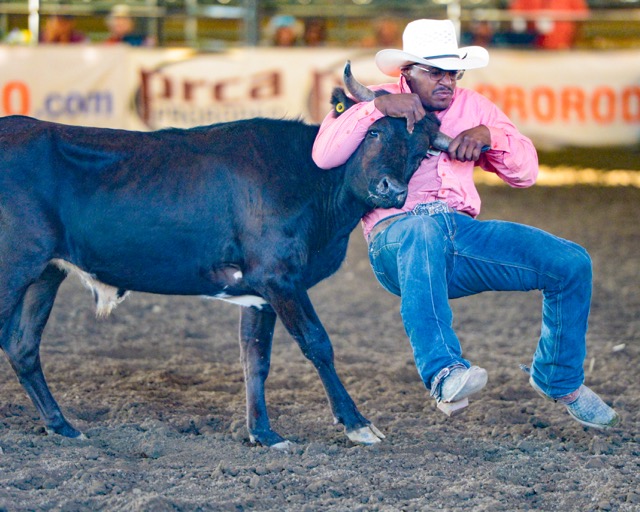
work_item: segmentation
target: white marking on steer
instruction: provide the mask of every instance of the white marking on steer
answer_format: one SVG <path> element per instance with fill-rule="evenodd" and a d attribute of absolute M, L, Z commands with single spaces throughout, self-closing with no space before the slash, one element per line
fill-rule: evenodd
<path fill-rule="evenodd" d="M 83 270 L 77 266 L 65 260 L 55 258 L 50 262 L 67 273 L 72 273 L 78 276 L 84 286 L 92 292 L 96 303 L 96 315 L 101 318 L 106 317 L 111 313 L 116 306 L 126 299 L 130 292 L 126 291 L 122 296 L 118 296 L 118 288 L 108 285 L 97 280 L 95 276 Z M 252 295 L 233 296 L 222 292 L 213 296 L 202 296 L 206 299 L 216 299 L 221 300 L 245 307 L 255 307 L 260 308 L 267 303 L 263 298 Z M 234 278 L 238 280 L 242 279 L 242 272 L 239 271 L 234 274 Z"/>
<path fill-rule="evenodd" d="M 222 292 L 212 296 L 202 296 L 206 299 L 215 300 L 221 300 L 245 307 L 256 307 L 259 309 L 267 303 L 264 299 L 258 296 L 251 295 L 233 296 Z"/>
<path fill-rule="evenodd" d="M 118 304 L 125 300 L 129 293 L 127 290 L 122 296 L 118 296 L 118 288 L 108 285 L 97 280 L 95 276 L 85 271 L 71 263 L 61 259 L 52 259 L 51 263 L 67 273 L 74 273 L 79 277 L 83 285 L 92 292 L 96 303 L 96 315 L 101 318 L 107 317 Z"/>

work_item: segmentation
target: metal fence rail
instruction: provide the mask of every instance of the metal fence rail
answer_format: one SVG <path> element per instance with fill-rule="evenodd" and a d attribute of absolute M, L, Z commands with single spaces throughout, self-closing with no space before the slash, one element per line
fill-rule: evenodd
<path fill-rule="evenodd" d="M 270 17 L 277 14 L 289 14 L 300 19 L 319 18 L 325 20 L 331 28 L 330 45 L 349 45 L 371 26 L 371 22 L 384 16 L 393 17 L 403 22 L 420 17 L 450 18 L 462 29 L 475 22 L 487 20 L 499 28 L 510 25 L 515 15 L 507 10 L 508 0 L 426 0 L 409 2 L 396 0 L 187 0 L 101 0 L 88 2 L 83 0 L 6 0 L 0 2 L 0 37 L 17 27 L 30 30 L 32 44 L 37 44 L 42 17 L 55 14 L 76 16 L 82 27 L 98 42 L 106 33 L 104 19 L 114 5 L 124 3 L 130 7 L 132 17 L 136 18 L 140 29 L 157 40 L 160 46 L 174 45 L 205 49 L 220 49 L 233 46 L 258 45 Z M 612 1 L 590 0 L 591 11 L 587 19 L 562 12 L 538 14 L 519 13 L 516 17 L 534 20 L 542 17 L 560 20 L 581 20 L 588 36 L 597 39 L 599 35 L 619 40 L 624 38 L 626 46 L 640 46 L 640 0 L 624 0 Z"/>

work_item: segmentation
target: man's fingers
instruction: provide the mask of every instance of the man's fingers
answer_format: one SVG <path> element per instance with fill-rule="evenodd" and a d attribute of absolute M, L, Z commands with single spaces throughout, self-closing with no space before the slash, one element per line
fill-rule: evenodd
<path fill-rule="evenodd" d="M 415 94 L 402 93 L 404 94 L 391 94 L 379 96 L 374 100 L 376 108 L 386 116 L 404 118 L 407 120 L 407 129 L 409 133 L 413 132 L 416 123 L 423 118 L 426 114 L 418 96 Z"/>
<path fill-rule="evenodd" d="M 407 124 L 407 129 L 408 133 L 412 134 L 414 129 L 415 123 L 415 119 L 412 115 L 408 115 L 406 116 Z"/>
<path fill-rule="evenodd" d="M 491 141 L 490 133 L 487 127 L 483 125 L 478 126 L 461 132 L 452 142 L 449 148 L 450 157 L 462 161 L 477 161 L 480 157 L 483 151 L 489 150 Z"/>
<path fill-rule="evenodd" d="M 448 148 L 448 152 L 451 158 L 457 159 L 457 152 L 459 145 L 460 147 L 460 142 L 457 138 L 453 138 L 455 139 L 450 143 Z"/>

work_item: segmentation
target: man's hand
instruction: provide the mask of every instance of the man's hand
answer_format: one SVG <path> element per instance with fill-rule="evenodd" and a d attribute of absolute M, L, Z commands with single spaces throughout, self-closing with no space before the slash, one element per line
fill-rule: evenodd
<path fill-rule="evenodd" d="M 489 129 L 485 125 L 480 125 L 462 132 L 449 144 L 448 152 L 451 158 L 460 161 L 477 161 L 482 153 L 482 149 L 491 145 L 491 137 Z"/>
<path fill-rule="evenodd" d="M 417 94 L 409 93 L 403 93 L 401 94 L 387 94 L 377 97 L 374 101 L 375 107 L 386 116 L 402 118 L 406 118 L 407 122 L 407 129 L 409 133 L 413 133 L 414 125 L 427 114 Z"/>

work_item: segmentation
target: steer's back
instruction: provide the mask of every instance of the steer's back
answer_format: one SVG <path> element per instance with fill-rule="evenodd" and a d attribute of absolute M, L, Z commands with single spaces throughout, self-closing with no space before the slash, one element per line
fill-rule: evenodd
<path fill-rule="evenodd" d="M 21 116 L 0 117 L 1 176 L 11 173 L 11 180 L 26 174 L 60 180 L 76 180 L 97 185 L 121 184 L 127 180 L 132 188 L 143 180 L 154 179 L 158 182 L 210 179 L 224 173 L 231 173 L 262 182 L 269 182 L 278 177 L 303 182 L 314 178 L 307 172 L 288 173 L 290 169 L 310 164 L 310 151 L 318 127 L 291 120 L 253 119 L 186 129 L 168 129 L 151 132 L 144 132 L 64 125 Z"/>

